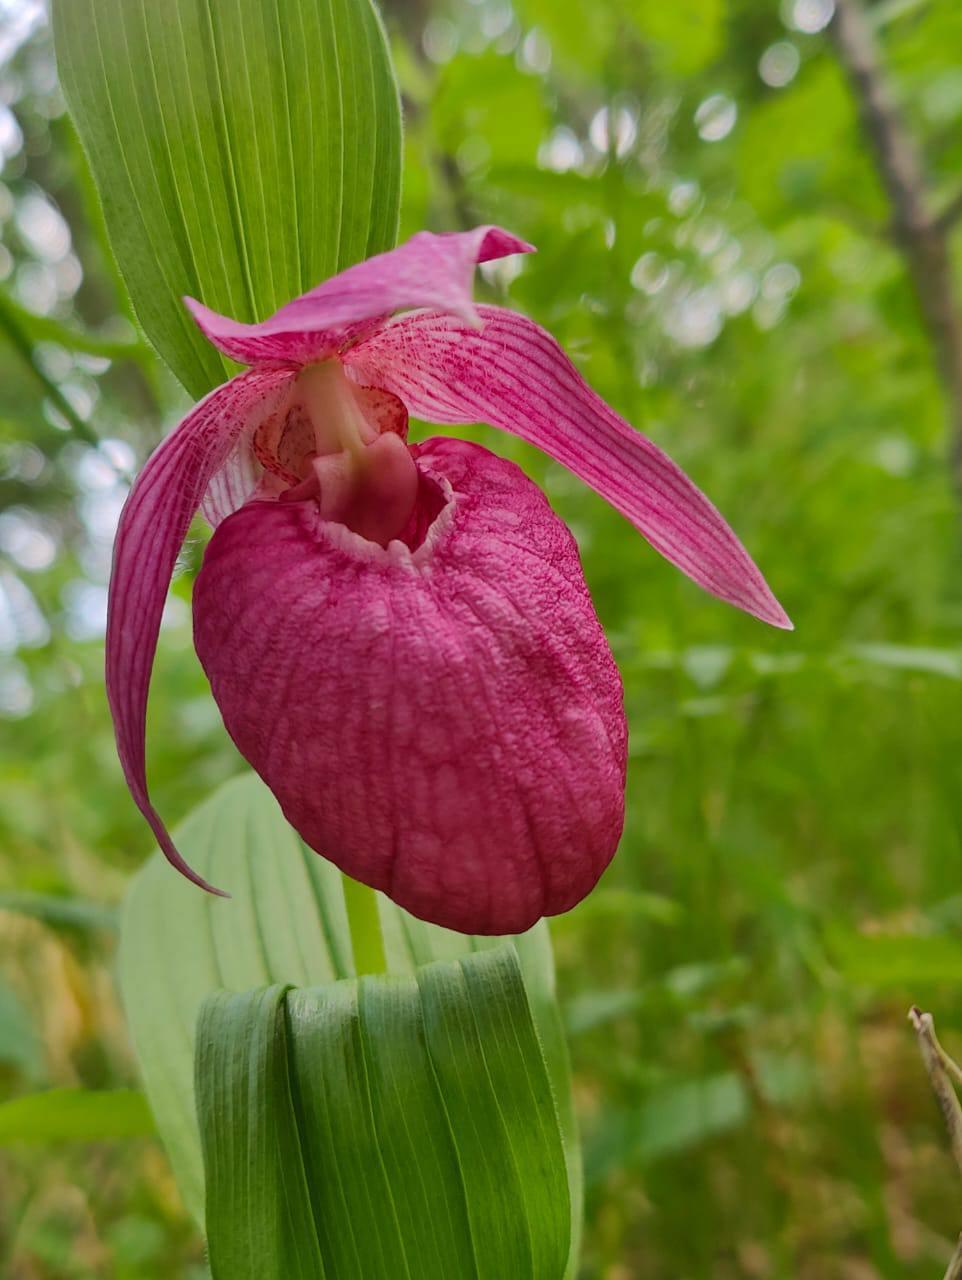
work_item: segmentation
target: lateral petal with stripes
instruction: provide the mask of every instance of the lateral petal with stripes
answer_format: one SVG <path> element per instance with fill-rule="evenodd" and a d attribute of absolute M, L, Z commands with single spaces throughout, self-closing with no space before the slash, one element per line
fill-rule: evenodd
<path fill-rule="evenodd" d="M 164 823 L 150 802 L 146 774 L 145 734 L 148 688 L 167 593 L 180 549 L 209 484 L 229 454 L 232 444 L 251 423 L 276 407 L 293 378 L 291 371 L 251 371 L 214 390 L 189 414 L 154 453 L 138 477 L 121 514 L 114 545 L 107 618 L 105 684 L 114 723 L 118 753 L 129 789 L 169 861 L 196 885 L 220 893 L 192 871 L 175 848 Z"/>
<path fill-rule="evenodd" d="M 449 424 L 486 422 L 527 440 L 568 468 L 620 511 L 664 557 L 712 594 L 777 627 L 791 629 L 791 623 L 741 542 L 708 498 L 664 452 L 623 420 L 588 386 L 553 337 L 520 313 L 492 306 L 478 306 L 482 328 L 469 328 L 456 317 L 428 310 L 399 317 L 350 349 L 344 360 L 363 382 L 374 382 L 398 395 L 412 414 L 430 422 Z"/>

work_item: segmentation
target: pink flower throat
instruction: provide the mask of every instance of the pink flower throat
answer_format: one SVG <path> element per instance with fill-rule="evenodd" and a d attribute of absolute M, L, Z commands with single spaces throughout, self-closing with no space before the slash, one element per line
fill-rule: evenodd
<path fill-rule="evenodd" d="M 322 519 L 341 523 L 362 536 L 383 546 L 402 536 L 412 520 L 419 493 L 419 474 L 412 455 L 405 442 L 407 415 L 399 400 L 387 393 L 353 384 L 337 360 L 307 365 L 296 377 L 287 401 L 258 427 L 253 438 L 253 450 L 266 471 L 260 495 L 287 501 L 316 500 Z"/>

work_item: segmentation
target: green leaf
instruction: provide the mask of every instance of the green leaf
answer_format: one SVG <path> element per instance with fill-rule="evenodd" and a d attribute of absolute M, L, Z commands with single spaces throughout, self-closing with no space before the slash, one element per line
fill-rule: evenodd
<path fill-rule="evenodd" d="M 548 1077 L 513 947 L 428 964 L 411 977 L 369 976 L 287 994 L 278 986 L 244 995 L 213 994 L 204 1005 L 200 1018 L 197 1090 L 208 1182 L 207 1227 L 213 1275 L 238 1280 L 333 1276 L 341 1280 L 474 1278 L 478 1280 L 561 1280 L 569 1252 L 570 1217 L 564 1151 Z"/>
<path fill-rule="evenodd" d="M 41 1083 L 43 1071 L 43 1050 L 32 1018 L 19 995 L 11 988 L 0 982 L 0 1068 L 11 1067 L 27 1081 L 35 1085 Z"/>
<path fill-rule="evenodd" d="M 851 654 L 862 662 L 901 671 L 936 675 L 955 680 L 962 680 L 962 651 L 955 649 L 941 649 L 928 646 L 890 644 L 886 643 L 864 643 L 851 646 Z"/>
<path fill-rule="evenodd" d="M 743 1080 L 735 1072 L 725 1072 L 666 1086 L 656 1090 L 636 1112 L 611 1111 L 604 1115 L 588 1146 L 586 1163 L 589 1185 L 595 1185 L 616 1170 L 636 1164 L 644 1165 L 679 1153 L 743 1124 L 750 1111 L 750 1100 Z"/>
<path fill-rule="evenodd" d="M 613 45 L 619 19 L 618 6 L 609 0 L 602 0 L 592 7 L 591 22 L 584 21 L 584 13 L 580 0 L 521 0 L 519 11 L 525 24 L 538 27 L 548 37 L 555 58 L 563 64 L 566 71 L 574 77 L 585 78 L 594 70 L 602 66 Z"/>
<path fill-rule="evenodd" d="M 626 9 L 642 37 L 653 46 L 656 53 L 679 75 L 690 75 L 700 70 L 718 56 L 722 48 L 724 34 L 725 8 L 722 0 L 683 0 L 669 5 L 654 3 L 649 0 L 627 0 Z"/>
<path fill-rule="evenodd" d="M 302 1280 L 323 1280 L 325 1273 L 318 1244 L 290 1084 L 284 987 L 277 985 L 247 994 L 215 993 L 205 1003 L 199 1024 L 196 1068 L 208 1179 L 208 1245 L 212 1274 L 238 1280 L 246 1276 L 266 1280 L 273 1276 Z"/>
<path fill-rule="evenodd" d="M 93 1091 L 78 1089 L 57 1089 L 23 1096 L 0 1104 L 0 1143 L 86 1141 L 146 1136 L 156 1132 L 147 1100 L 140 1091 L 128 1089 Z"/>
<path fill-rule="evenodd" d="M 589 1185 L 594 1185 L 617 1170 L 636 1165 L 645 1166 L 676 1155 L 744 1125 L 751 1115 L 753 1097 L 746 1076 L 735 1072 L 724 1072 L 664 1085 L 652 1091 L 641 1107 L 631 1113 L 616 1108 L 603 1113 L 589 1143 L 586 1162 Z M 769 1107 L 789 1108 L 806 1100 L 814 1087 L 813 1074 L 806 1062 L 796 1056 L 758 1053 L 751 1055 L 751 1078 L 760 1098 Z"/>
<path fill-rule="evenodd" d="M 14 318 L 21 330 L 33 343 L 44 342 L 54 343 L 69 351 L 98 356 L 108 359 L 128 359 L 141 360 L 149 356 L 149 349 L 133 338 L 116 338 L 106 337 L 65 323 L 51 316 L 33 313 L 19 304 L 5 291 L 1 291 L 3 308 L 8 317 Z"/>
<path fill-rule="evenodd" d="M 827 939 L 830 955 L 850 983 L 877 989 L 901 989 L 907 996 L 934 985 L 957 986 L 962 982 L 962 945 L 954 937 L 943 934 L 886 933 L 864 934 L 837 928 L 829 931 Z"/>
<path fill-rule="evenodd" d="M 36 344 L 24 324 L 24 312 L 0 289 L 0 331 L 9 347 L 18 357 L 24 369 L 41 392 L 47 396 L 66 421 L 70 429 L 78 438 L 93 446 L 97 446 L 98 438 L 90 426 L 76 411 L 59 386 L 45 371 L 37 355 Z"/>
<path fill-rule="evenodd" d="M 122 914 L 119 971 L 124 1001 L 147 1092 L 187 1207 L 200 1223 L 204 1215 L 204 1181 L 193 1093 L 194 1034 L 198 1013 L 206 997 L 219 988 L 240 992 L 277 983 L 302 988 L 321 987 L 356 974 L 341 873 L 305 846 L 283 818 L 270 792 L 253 774 L 246 774 L 223 785 L 178 828 L 174 839 L 194 868 L 232 892 L 231 899 L 214 899 L 180 878 L 157 852 L 133 882 Z M 581 1171 L 564 1036 L 555 994 L 550 939 L 544 922 L 515 940 L 530 1006 L 544 1051 L 562 1129 L 571 1190 L 573 1259 L 580 1227 Z M 437 960 L 456 960 L 504 944 L 500 939 L 465 937 L 416 920 L 377 894 L 388 973 L 412 979 L 417 968 Z M 394 1052 L 403 1056 L 403 1031 L 399 1028 Z"/>
<path fill-rule="evenodd" d="M 453 965 L 431 965 L 417 974 L 422 997 L 429 1048 L 461 1164 L 480 1277 L 561 1277 L 568 1256 L 569 1208 L 562 1145 L 548 1082 L 515 957 L 508 948 Z M 513 1231 L 520 1206 L 525 1204 L 528 1220 L 526 1237 Z"/>
<path fill-rule="evenodd" d="M 400 196 L 400 107 L 383 31 L 370 0 L 219 0 L 165 0 L 54 0 L 54 26 L 61 83 L 100 192 L 110 238 L 136 312 L 149 339 L 192 394 L 198 397 L 223 380 L 228 366 L 198 331 L 180 301 L 187 293 L 240 320 L 257 320 L 338 270 L 394 243 Z"/>
<path fill-rule="evenodd" d="M 117 909 L 107 905 L 62 895 L 24 891 L 0 892 L 0 910 L 28 916 L 54 927 L 76 928 L 82 930 L 115 930 L 118 922 Z"/>
<path fill-rule="evenodd" d="M 736 161 L 739 192 L 769 219 L 798 218 L 802 211 L 831 208 L 837 202 L 873 221 L 882 221 L 885 215 L 878 184 L 870 159 L 860 144 L 853 102 L 842 72 L 834 59 L 818 59 L 805 66 L 791 86 L 755 106 L 746 120 L 737 145 Z"/>
<path fill-rule="evenodd" d="M 430 103 L 432 128 L 440 146 L 449 156 L 455 156 L 463 146 L 480 151 L 482 156 L 497 156 L 499 164 L 532 164 L 549 126 L 542 87 L 536 79 L 521 73 L 513 59 L 491 52 L 476 57 L 455 59 L 444 69 Z M 484 92 L 479 94 L 478 85 L 483 84 Z"/>

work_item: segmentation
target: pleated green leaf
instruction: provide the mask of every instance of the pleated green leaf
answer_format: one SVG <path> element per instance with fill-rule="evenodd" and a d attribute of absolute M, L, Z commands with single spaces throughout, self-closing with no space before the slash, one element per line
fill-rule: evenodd
<path fill-rule="evenodd" d="M 194 397 L 225 380 L 227 365 L 201 336 L 180 302 L 185 293 L 240 320 L 262 319 L 285 302 L 351 263 L 394 245 L 400 196 L 401 129 L 398 95 L 383 31 L 370 0 L 141 0 L 54 0 L 53 13 L 59 76 L 102 200 L 111 242 L 144 332 Z"/>
<path fill-rule="evenodd" d="M 184 880 L 156 852 L 133 882 L 122 914 L 119 971 L 124 1001 L 148 1096 L 186 1204 L 199 1223 L 204 1221 L 204 1180 L 193 1087 L 195 1025 L 204 999 L 219 988 L 239 993 L 274 984 L 316 989 L 356 975 L 341 873 L 304 845 L 285 821 L 271 793 L 253 774 L 245 774 L 224 784 L 174 832 L 178 846 L 195 870 L 231 891 L 231 899 L 212 898 Z M 567 1053 L 555 993 L 550 937 L 544 922 L 514 940 L 529 1004 L 543 1049 L 563 1137 L 572 1209 L 572 1259 L 576 1254 L 580 1227 L 581 1169 L 569 1081 Z M 464 937 L 418 921 L 378 894 L 378 906 L 389 973 L 410 983 L 419 967 L 441 960 L 456 961 L 504 944 L 502 939 Z M 395 987 L 372 988 L 364 979 L 359 1000 L 394 1010 L 366 1020 L 368 1036 L 385 1036 L 391 1027 L 391 1054 L 379 1056 L 387 1075 L 369 1078 L 374 1106 L 402 1084 L 389 1071 L 421 1053 L 417 1020 Z M 404 1166 L 404 1155 L 385 1149 L 384 1161 L 394 1160 L 392 1182 Z M 444 1152 L 423 1149 L 423 1160 L 441 1160 Z"/>
<path fill-rule="evenodd" d="M 208 1235 L 209 1260 L 214 1277 L 301 1280 L 323 1280 L 325 1272 L 316 1234 L 289 1077 L 285 987 L 276 985 L 246 994 L 215 993 L 206 1001 L 198 1030 L 196 1077 L 199 1082 L 208 1185 L 208 1216 L 213 1228 Z"/>
<path fill-rule="evenodd" d="M 264 1280 L 332 1276 L 347 1280 L 561 1280 L 569 1254 L 570 1217 L 565 1159 L 555 1105 L 514 948 L 507 946 L 420 968 L 413 977 L 368 976 L 286 994 L 277 986 L 241 995 L 214 994 L 203 1005 L 198 1035 L 197 1094 L 208 1184 L 207 1229 L 213 1280 Z"/>

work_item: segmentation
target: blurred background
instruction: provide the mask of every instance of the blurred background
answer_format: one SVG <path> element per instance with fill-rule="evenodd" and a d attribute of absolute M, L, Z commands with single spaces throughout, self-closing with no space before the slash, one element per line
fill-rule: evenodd
<path fill-rule="evenodd" d="M 481 292 L 525 310 L 557 334 L 597 390 L 684 465 L 734 523 L 797 625 L 795 634 L 775 633 L 708 598 L 660 560 L 610 508 L 533 451 L 479 427 L 469 434 L 523 463 L 576 531 L 592 592 L 624 676 L 631 729 L 628 824 L 620 853 L 596 894 L 553 928 L 588 1168 L 585 1279 L 866 1280 L 941 1276 L 962 1223 L 960 1186 L 905 1012 L 912 1001 L 932 1009 L 947 1049 L 962 1054 L 962 298 L 951 277 L 962 226 L 962 9 L 956 0 L 835 0 L 768 0 L 387 0 L 384 6 L 405 102 L 407 159 L 402 234 L 498 221 L 539 245 L 537 258 L 485 268 Z M 110 542 L 130 475 L 185 410 L 186 397 L 137 336 L 81 153 L 58 90 L 49 29 L 41 0 L 0 0 L 0 1098 L 55 1084 L 108 1088 L 137 1080 L 111 973 L 117 902 L 152 845 L 120 777 L 102 689 L 102 644 Z M 0 1274 L 13 1280 L 194 1280 L 204 1274 L 202 1244 L 182 1209 L 160 1145 L 144 1140 L 0 1150 Z M 155 802 L 173 820 L 239 767 L 191 648 L 189 597 L 205 534 L 198 526 L 172 593 L 154 679 L 150 745 Z"/>

